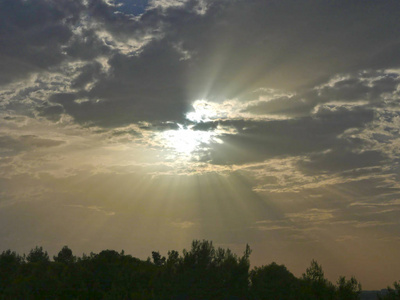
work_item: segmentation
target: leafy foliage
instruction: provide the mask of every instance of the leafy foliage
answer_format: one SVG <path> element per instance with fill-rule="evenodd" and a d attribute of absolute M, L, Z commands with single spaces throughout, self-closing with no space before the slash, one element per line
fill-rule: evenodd
<path fill-rule="evenodd" d="M 53 258 L 55 262 L 58 262 L 67 264 L 74 263 L 76 259 L 74 255 L 73 257 L 72 250 L 70 249 L 66 246 L 64 246 L 60 251 L 57 256 L 54 256 Z"/>
<path fill-rule="evenodd" d="M 183 250 L 182 254 L 174 250 L 168 252 L 166 258 L 158 252 L 152 251 L 152 258 L 145 261 L 111 250 L 104 250 L 97 254 L 93 253 L 76 258 L 71 250 L 65 245 L 50 262 L 47 252 L 41 247 L 34 247 L 25 258 L 10 250 L 3 251 L 0 256 L 0 299 L 173 299 L 205 299 L 209 300 L 260 299 L 358 299 L 362 287 L 354 277 L 349 280 L 340 276 L 336 287 L 326 279 L 321 266 L 314 259 L 301 278 L 297 278 L 283 265 L 272 263 L 266 266 L 256 267 L 250 271 L 250 259 L 251 249 L 247 244 L 243 256 L 238 256 L 229 249 L 215 248 L 212 242 L 194 240 L 189 250 Z M 390 299 L 397 299 L 400 284 L 395 282 L 395 289 L 391 289 Z"/>
<path fill-rule="evenodd" d="M 340 299 L 347 300 L 349 300 L 358 299 L 361 292 L 361 284 L 357 281 L 355 277 L 351 277 L 351 279 L 350 280 L 346 280 L 345 276 L 340 276 L 337 283 L 338 286 L 337 293 Z"/>
<path fill-rule="evenodd" d="M 316 299 L 320 300 L 325 299 L 335 299 L 335 288 L 332 283 L 327 280 L 324 276 L 324 273 L 322 269 L 322 266 L 318 264 L 316 260 L 312 260 L 310 267 L 306 269 L 306 273 L 303 276 L 303 294 L 306 294 L 308 298 L 306 299 Z"/>
<path fill-rule="evenodd" d="M 43 248 L 41 247 L 36 246 L 35 248 L 31 250 L 26 258 L 28 262 L 33 263 L 42 263 L 49 262 L 49 257 L 47 251 L 43 251 Z"/>
<path fill-rule="evenodd" d="M 267 266 L 255 267 L 250 273 L 250 278 L 252 283 L 251 290 L 253 298 L 258 299 L 268 299 L 275 300 L 295 299 L 300 285 L 300 281 L 290 272 L 287 269 L 284 265 L 279 265 L 274 262 Z"/>
<path fill-rule="evenodd" d="M 394 282 L 394 287 L 390 287 L 389 285 L 387 288 L 387 294 L 378 298 L 381 300 L 396 300 L 400 299 L 400 281 L 398 282 Z"/>

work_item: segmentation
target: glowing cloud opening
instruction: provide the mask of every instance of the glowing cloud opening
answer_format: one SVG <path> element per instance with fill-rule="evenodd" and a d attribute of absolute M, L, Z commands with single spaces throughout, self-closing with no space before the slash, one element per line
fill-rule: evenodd
<path fill-rule="evenodd" d="M 177 152 L 182 154 L 189 155 L 196 150 L 200 149 L 201 145 L 208 144 L 214 141 L 221 142 L 214 136 L 217 134 L 211 131 L 206 131 L 192 130 L 193 126 L 187 127 L 186 128 L 182 125 L 178 123 L 179 129 L 177 130 L 172 130 L 166 131 L 162 133 L 162 137 L 166 142 L 166 146 L 172 148 Z"/>
<path fill-rule="evenodd" d="M 174 149 L 178 153 L 189 157 L 193 152 L 201 150 L 207 150 L 207 146 L 214 142 L 215 143 L 222 143 L 222 140 L 216 137 L 221 133 L 217 130 L 204 131 L 200 130 L 194 130 L 194 125 L 185 126 L 181 124 L 177 124 L 179 128 L 176 130 L 169 130 L 161 133 L 161 138 L 162 142 L 166 147 Z M 217 106 L 218 104 L 211 103 L 206 100 L 196 100 L 193 104 L 194 111 L 190 112 L 186 114 L 186 119 L 195 123 L 208 122 L 218 118 L 220 114 Z"/>
<path fill-rule="evenodd" d="M 219 113 L 217 107 L 218 104 L 209 102 L 206 100 L 196 100 L 193 104 L 194 111 L 186 114 L 186 118 L 191 121 L 196 123 L 203 122 L 208 122 L 218 117 Z"/>

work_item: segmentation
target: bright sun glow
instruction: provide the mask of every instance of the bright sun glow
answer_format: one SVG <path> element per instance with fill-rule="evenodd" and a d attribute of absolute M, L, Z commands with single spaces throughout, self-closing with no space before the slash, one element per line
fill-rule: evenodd
<path fill-rule="evenodd" d="M 161 137 L 167 147 L 173 149 L 178 153 L 189 156 L 195 151 L 200 150 L 205 150 L 212 142 L 221 143 L 223 142 L 217 138 L 218 133 L 214 130 L 207 131 L 201 130 L 193 130 L 194 125 L 184 126 L 178 123 L 179 129 L 175 130 L 170 130 L 163 132 Z M 216 108 L 213 104 L 204 100 L 196 100 L 193 104 L 194 111 L 187 114 L 186 116 L 187 120 L 197 123 L 210 121 L 218 116 L 218 112 Z"/>
<path fill-rule="evenodd" d="M 184 128 L 182 125 L 178 124 L 180 128 L 177 130 L 170 130 L 163 133 L 163 137 L 166 141 L 166 145 L 176 150 L 177 152 L 188 155 L 194 151 L 200 149 L 202 145 L 210 144 L 214 139 L 215 133 L 210 131 L 193 130 L 192 127 Z"/>
<path fill-rule="evenodd" d="M 208 122 L 214 119 L 218 116 L 218 110 L 217 108 L 218 104 L 212 103 L 205 100 L 198 100 L 193 103 L 193 105 L 194 111 L 187 114 L 186 113 L 186 118 L 191 121 L 199 123 L 200 122 Z"/>

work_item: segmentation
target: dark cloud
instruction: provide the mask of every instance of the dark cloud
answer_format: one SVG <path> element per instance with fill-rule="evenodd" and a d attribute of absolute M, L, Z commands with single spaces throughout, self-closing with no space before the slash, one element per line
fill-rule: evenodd
<path fill-rule="evenodd" d="M 25 76 L 31 72 L 45 70 L 62 62 L 65 58 L 61 47 L 66 44 L 73 35 L 71 28 L 72 25 L 78 22 L 80 13 L 83 7 L 80 1 L 73 1 L 61 0 L 62 1 L 41 0 L 35 1 L 11 0 L 0 1 L 0 35 L 1 39 L 0 48 L 0 84 L 8 83 L 17 78 Z"/>
<path fill-rule="evenodd" d="M 142 136 L 141 133 L 138 132 L 132 129 L 128 130 L 124 130 L 114 131 L 112 133 L 113 136 L 127 136 L 125 135 L 136 137 L 140 137 Z"/>
<path fill-rule="evenodd" d="M 95 30 L 86 28 L 81 28 L 80 32 L 74 34 L 64 48 L 65 53 L 74 59 L 91 60 L 99 56 L 105 55 L 109 55 L 112 51 L 112 47 L 99 38 L 96 33 Z"/>
<path fill-rule="evenodd" d="M 322 109 L 313 117 L 307 117 L 296 119 L 264 122 L 258 121 L 232 121 L 222 122 L 222 124 L 232 126 L 237 130 L 238 134 L 227 134 L 220 137 L 224 144 L 214 144 L 211 153 L 211 162 L 218 164 L 230 164 L 234 163 L 239 164 L 257 161 L 262 161 L 274 157 L 278 157 L 302 155 L 309 153 L 322 151 L 337 147 L 348 143 L 349 142 L 337 136 L 350 128 L 361 128 L 366 124 L 373 120 L 373 111 L 362 108 L 351 109 L 341 108 L 336 110 Z"/>
<path fill-rule="evenodd" d="M 360 5 L 342 2 L 336 4 L 306 1 L 301 3 L 289 1 L 275 2 L 253 1 L 208 1 L 206 14 L 202 15 L 192 8 L 197 5 L 196 1 L 188 1 L 185 5 L 164 10 L 155 8 L 146 11 L 138 18 L 134 19 L 120 6 L 109 5 L 99 0 L 90 0 L 87 8 L 77 1 L 2 1 L 2 32 L 3 82 L 11 81 L 13 77 L 55 66 L 68 57 L 90 60 L 100 55 L 112 55 L 115 44 L 112 38 L 123 41 L 129 38 L 159 37 L 141 50 L 139 55 L 114 54 L 109 61 L 111 68 L 110 74 L 101 78 L 87 96 L 106 100 L 104 104 L 94 105 L 90 102 L 85 104 L 93 114 L 84 115 L 77 112 L 83 105 L 65 108 L 80 122 L 90 121 L 102 125 L 94 113 L 110 109 L 120 116 L 121 123 L 114 119 L 105 126 L 124 124 L 137 120 L 179 120 L 187 107 L 185 103 L 204 96 L 214 100 L 238 96 L 256 87 L 267 86 L 293 89 L 307 83 L 318 81 L 335 73 L 375 67 L 385 68 L 389 65 L 381 59 L 386 49 L 396 48 L 398 27 L 396 15 L 398 3 L 393 1 L 378 2 L 367 1 Z M 276 113 L 285 113 L 289 108 L 307 111 L 309 107 L 297 107 L 292 99 L 277 99 L 270 103 L 263 103 L 261 108 Z M 347 82 L 336 94 L 344 100 L 356 93 L 367 92 L 367 87 L 355 80 Z M 89 64 L 73 84 L 73 88 L 80 88 L 91 81 L 99 72 L 97 64 Z M 105 42 L 96 35 L 96 30 L 107 30 L 112 36 Z M 391 54 L 390 67 L 398 65 L 399 58 Z M 90 26 L 83 27 L 77 22 L 84 15 Z M 127 118 L 122 111 L 131 112 L 134 118 Z M 72 31 L 74 25 L 79 31 Z M 111 109 L 110 99 L 123 99 L 113 100 Z M 142 8 L 148 4 L 141 3 Z"/>
<path fill-rule="evenodd" d="M 42 106 L 37 108 L 38 111 L 40 116 L 44 116 L 45 117 L 49 120 L 54 121 L 59 121 L 62 113 L 64 112 L 64 108 L 60 105 L 52 105 L 46 104 Z"/>
<path fill-rule="evenodd" d="M 42 138 L 34 135 L 23 135 L 16 137 L 8 136 L 4 135 L 0 137 L 0 146 L 1 152 L 8 153 L 17 153 L 23 151 L 30 150 L 36 148 L 45 148 L 58 146 L 65 143 L 65 141 Z"/>
<path fill-rule="evenodd" d="M 0 55 L 8 58 L 2 62 L 20 75 L 37 69 L 45 69 L 59 64 L 66 59 L 85 61 L 82 67 L 77 67 L 70 85 L 64 92 L 51 95 L 48 103 L 42 102 L 36 108 L 40 115 L 57 122 L 63 112 L 72 116 L 76 122 L 89 126 L 118 127 L 145 121 L 153 123 L 152 130 L 163 130 L 178 122 L 183 122 L 193 100 L 204 98 L 217 101 L 232 98 L 245 101 L 256 88 L 264 87 L 293 92 L 293 97 L 286 94 L 253 104 L 244 111 L 254 114 L 281 114 L 295 119 L 278 121 L 224 121 L 222 125 L 233 126 L 239 134 L 222 134 L 223 144 L 214 144 L 209 158 L 216 164 L 240 163 L 262 160 L 275 156 L 296 155 L 335 149 L 331 154 L 348 166 L 365 165 L 366 153 L 356 157 L 352 150 L 346 149 L 342 157 L 336 145 L 346 143 L 337 136 L 350 128 L 361 128 L 373 119 L 372 107 L 383 106 L 382 95 L 394 93 L 399 83 L 398 74 L 375 70 L 399 67 L 400 57 L 395 53 L 400 41 L 398 15 L 400 5 L 397 1 L 329 2 L 302 1 L 207 1 L 205 14 L 201 14 L 195 9 L 199 1 L 188 1 L 183 5 L 166 8 L 146 8 L 149 3 L 141 2 L 140 7 L 112 5 L 100 0 L 90 0 L 86 6 L 80 1 L 2 1 L 2 35 L 4 42 L 0 48 Z M 369 110 L 365 107 L 347 108 L 327 105 L 332 101 L 350 103 L 362 100 L 369 103 Z M 218 123 L 207 122 L 195 125 L 194 130 L 215 130 Z M 315 163 L 329 167 L 329 155 L 315 158 Z M 15 73 L 4 71 L 4 82 L 11 80 Z M 369 152 L 371 160 L 379 162 L 381 158 L 376 152 Z M 104 57 L 107 66 L 94 60 L 100 56 Z M 350 74 L 332 81 L 337 73 Z M 360 147 L 355 138 L 351 147 Z M 23 89 L 18 94 L 24 93 L 28 96 L 29 90 Z M 102 31 L 108 34 L 103 38 L 98 33 Z M 139 44 L 131 48 L 129 41 Z M 19 73 L 19 65 L 26 69 Z"/>
<path fill-rule="evenodd" d="M 375 83 L 379 88 L 372 88 L 356 78 L 341 81 L 317 94 L 303 89 L 324 82 L 335 74 L 371 69 L 395 68 L 400 65 L 399 37 L 400 25 L 398 21 L 400 6 L 398 1 L 329 2 L 325 1 L 206 1 L 204 13 L 198 11 L 199 1 L 190 0 L 179 6 L 149 8 L 146 1 L 134 4 L 118 0 L 113 6 L 101 0 L 89 0 L 85 6 L 82 1 L 15 1 L 7 0 L 0 3 L 1 36 L 0 55 L 0 83 L 6 83 L 32 72 L 38 72 L 59 66 L 61 62 L 80 60 L 87 62 L 72 83 L 74 100 L 85 99 L 90 101 L 78 103 L 71 101 L 63 104 L 65 112 L 74 117 L 77 122 L 108 127 L 120 126 L 139 121 L 181 121 L 191 102 L 197 99 L 222 100 L 230 98 L 246 99 L 245 95 L 259 87 L 267 87 L 295 91 L 297 96 L 291 98 L 285 97 L 249 108 L 249 112 L 266 112 L 296 116 L 305 116 L 317 105 L 335 97 L 342 101 L 363 97 L 372 101 L 380 93 L 392 89 L 397 80 L 388 76 Z M 110 68 L 106 74 L 94 60 L 99 56 L 106 57 Z M 92 84 L 90 90 L 84 89 L 88 83 Z"/>
<path fill-rule="evenodd" d="M 309 156 L 309 160 L 300 162 L 299 165 L 301 171 L 308 175 L 326 173 L 334 173 L 346 171 L 354 169 L 378 166 L 382 166 L 385 160 L 381 152 L 377 151 L 365 151 L 360 153 L 356 153 L 343 149 L 336 149 L 328 153 L 311 155 Z M 377 172 L 376 168 L 373 172 Z"/>
<path fill-rule="evenodd" d="M 200 123 L 196 123 L 192 128 L 193 130 L 197 130 L 206 131 L 213 130 L 217 129 L 217 128 L 219 124 L 218 122 L 202 122 Z"/>
<path fill-rule="evenodd" d="M 357 71 L 361 69 L 392 67 L 400 63 L 399 54 L 394 54 L 392 48 L 399 48 L 399 38 L 396 32 L 399 28 L 398 19 L 399 3 L 394 1 L 383 2 L 369 1 L 351 3 L 342 1 L 333 3 L 325 1 L 304 1 L 300 2 L 286 1 L 210 1 L 206 15 L 197 15 L 184 7 L 171 10 L 165 18 L 167 24 L 166 39 L 182 43 L 182 48 L 192 54 L 192 61 L 196 65 L 188 83 L 195 95 L 204 95 L 209 98 L 229 98 L 239 96 L 244 92 L 263 86 L 287 89 L 294 89 L 307 84 L 311 85 L 324 80 L 336 73 Z M 384 59 L 384 53 L 391 56 L 391 61 Z"/>
<path fill-rule="evenodd" d="M 395 92 L 397 87 L 400 83 L 400 79 L 398 74 L 377 72 L 373 72 L 358 76 L 354 76 L 350 78 L 345 78 L 334 83 L 334 86 L 325 86 L 319 90 L 319 95 L 323 102 L 334 101 L 340 101 L 349 102 L 363 100 L 365 101 L 376 102 L 382 101 L 381 94 Z"/>
<path fill-rule="evenodd" d="M 156 9 L 148 10 L 138 18 L 135 18 L 131 13 L 138 14 L 147 6 L 146 3 L 141 3 L 135 0 L 135 3 L 128 1 L 117 1 L 115 5 L 106 3 L 102 0 L 88 0 L 87 12 L 92 21 L 98 29 L 104 30 L 112 34 L 112 38 L 107 40 L 107 43 L 113 44 L 113 39 L 120 41 L 125 41 L 128 39 L 136 38 L 140 39 L 148 35 L 151 37 L 154 33 L 159 33 L 164 23 L 163 13 L 159 10 Z"/>
<path fill-rule="evenodd" d="M 156 122 L 172 121 L 182 121 L 189 108 L 189 104 L 185 88 L 182 84 L 187 66 L 186 62 L 181 60 L 178 52 L 173 49 L 172 45 L 166 45 L 162 43 L 152 42 L 144 48 L 143 52 L 137 56 L 127 56 L 120 54 L 116 54 L 109 59 L 110 71 L 106 74 L 99 74 L 99 68 L 97 64 L 84 67 L 81 73 L 73 83 L 77 89 L 97 76 L 98 79 L 89 91 L 81 90 L 75 93 L 57 94 L 51 97 L 50 101 L 61 104 L 67 113 L 74 117 L 76 121 L 82 124 L 89 124 L 107 127 L 116 127 L 144 121 Z M 87 101 L 74 101 L 82 99 Z"/>
<path fill-rule="evenodd" d="M 72 88 L 78 89 L 80 88 L 84 88 L 86 84 L 91 83 L 102 75 L 102 68 L 101 64 L 97 62 L 92 62 L 94 63 L 89 63 L 82 67 L 77 70 L 80 74 L 72 81 Z"/>
<path fill-rule="evenodd" d="M 362 72 L 364 73 L 348 74 L 337 79 L 331 84 L 326 84 L 322 87 L 318 87 L 305 90 L 298 94 L 290 96 L 284 96 L 274 97 L 267 101 L 260 101 L 247 107 L 243 112 L 248 112 L 258 115 L 267 114 L 274 115 L 272 114 L 284 115 L 293 117 L 309 115 L 314 110 L 317 105 L 323 104 L 331 102 L 349 104 L 354 104 L 358 101 L 369 103 L 370 107 L 376 107 L 383 106 L 386 100 L 384 96 L 388 94 L 396 93 L 398 85 L 400 84 L 400 78 L 397 73 L 383 72 Z"/>

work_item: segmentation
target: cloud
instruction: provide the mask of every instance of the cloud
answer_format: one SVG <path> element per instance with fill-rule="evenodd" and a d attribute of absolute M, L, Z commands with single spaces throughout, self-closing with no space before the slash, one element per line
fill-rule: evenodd
<path fill-rule="evenodd" d="M 397 222 L 391 222 L 373 221 L 368 221 L 366 222 L 360 222 L 356 224 L 355 223 L 355 227 L 362 228 L 370 227 L 383 226 L 397 225 L 399 223 Z"/>
<path fill-rule="evenodd" d="M 196 67 L 189 78 L 193 93 L 203 94 L 204 98 L 236 97 L 246 91 L 261 87 L 270 87 L 284 89 L 291 89 L 306 85 L 311 85 L 336 73 L 357 71 L 361 68 L 383 68 L 400 63 L 398 55 L 393 56 L 392 49 L 398 47 L 398 40 L 392 30 L 382 30 L 390 24 L 399 27 L 390 11 L 399 5 L 393 1 L 384 4 L 368 1 L 359 6 L 345 3 L 334 5 L 323 2 L 317 3 L 309 1 L 298 3 L 287 1 L 275 2 L 249 1 L 211 1 L 205 15 L 200 17 L 178 8 L 169 12 L 176 17 L 164 20 L 169 26 L 165 36 L 171 40 L 182 41 L 182 47 L 192 54 L 192 60 Z M 392 62 L 384 61 L 382 53 L 391 53 Z M 373 16 L 367 15 L 367 11 L 374 11 Z"/>
<path fill-rule="evenodd" d="M 361 128 L 373 120 L 373 113 L 370 109 L 359 108 L 353 109 L 341 108 L 334 111 L 327 109 L 321 109 L 314 116 L 295 119 L 265 122 L 247 121 L 232 121 L 222 122 L 222 124 L 232 126 L 237 130 L 237 134 L 227 134 L 220 137 L 224 144 L 214 144 L 211 153 L 211 158 L 214 163 L 219 164 L 234 164 L 265 160 L 274 157 L 291 155 L 295 156 L 313 152 L 320 152 L 340 145 L 346 144 L 346 141 L 337 137 L 346 130 L 352 128 Z"/>
<path fill-rule="evenodd" d="M 265 96 L 261 93 L 258 99 L 251 101 L 243 111 L 258 115 L 280 115 L 290 117 L 299 117 L 311 114 L 319 109 L 319 107 L 333 107 L 338 106 L 351 107 L 358 106 L 381 107 L 392 99 L 398 98 L 398 87 L 400 83 L 400 77 L 398 72 L 389 70 L 385 71 L 380 70 L 378 71 L 362 71 L 355 73 L 347 73 L 333 76 L 328 81 L 314 87 L 304 90 L 300 93 L 296 94 L 282 95 L 278 93 L 270 95 L 270 91 L 266 91 Z"/>
<path fill-rule="evenodd" d="M 152 43 L 145 47 L 146 51 L 138 56 L 129 57 L 119 54 L 112 56 L 109 60 L 110 71 L 106 74 L 99 74 L 99 66 L 85 66 L 81 74 L 73 81 L 73 86 L 78 88 L 89 82 L 97 76 L 97 80 L 93 83 L 91 88 L 87 91 L 83 89 L 77 92 L 53 94 L 50 98 L 50 102 L 59 104 L 63 106 L 67 114 L 71 115 L 78 123 L 95 125 L 103 127 L 117 127 L 145 121 L 157 123 L 169 121 L 180 121 L 184 119 L 184 114 L 188 109 L 189 105 L 183 88 L 180 83 L 184 80 L 182 68 L 185 68 L 185 63 L 179 60 L 179 55 L 172 47 L 168 50 L 162 44 Z M 160 47 L 163 47 L 163 52 L 158 54 Z"/>
<path fill-rule="evenodd" d="M 75 204 L 68 204 L 63 206 L 75 208 L 80 208 L 93 211 L 96 212 L 101 213 L 107 216 L 114 216 L 116 213 L 113 211 L 109 211 L 105 210 L 101 207 L 97 206 L 87 206 Z"/>
<path fill-rule="evenodd" d="M 1 10 L 4 15 L 2 37 L 5 42 L 0 49 L 4 67 L 0 77 L 5 83 L 29 74 L 47 71 L 66 71 L 61 67 L 77 60 L 84 63 L 73 71 L 73 81 L 66 81 L 64 91 L 49 98 L 53 103 L 39 109 L 40 115 L 57 122 L 63 105 L 63 113 L 69 114 L 80 124 L 105 127 L 119 127 L 142 121 L 156 123 L 168 121 L 182 122 L 193 101 L 200 99 L 219 101 L 230 99 L 245 101 L 252 91 L 262 88 L 273 88 L 283 90 L 283 96 L 251 104 L 245 111 L 254 114 L 285 115 L 290 117 L 307 116 L 316 106 L 333 100 L 344 101 L 374 101 L 380 94 L 392 92 L 399 79 L 389 75 L 373 82 L 372 88 L 367 81 L 356 76 L 337 81 L 332 85 L 315 90 L 311 88 L 338 73 L 352 73 L 364 70 L 394 68 L 400 63 L 399 55 L 394 54 L 399 42 L 396 33 L 399 26 L 394 14 L 399 3 L 393 1 L 378 2 L 368 1 L 359 6 L 351 3 L 330 4 L 325 2 L 317 3 L 306 1 L 300 4 L 288 0 L 277 3 L 257 1 L 178 1 L 174 2 L 154 1 L 141 3 L 134 7 L 123 1 L 20 1 L 3 1 Z M 70 94 L 70 101 L 60 101 L 64 94 Z"/>
<path fill-rule="evenodd" d="M 188 221 L 177 221 L 175 222 L 171 222 L 172 226 L 182 229 L 188 229 L 194 226 L 195 224 L 194 222 Z"/>
<path fill-rule="evenodd" d="M 345 149 L 336 149 L 338 150 L 330 151 L 327 153 L 323 153 L 312 155 L 306 160 L 299 162 L 299 166 L 302 171 L 307 174 L 311 174 L 327 172 L 337 172 L 356 169 L 363 168 L 369 168 L 375 166 L 380 167 L 384 162 L 384 158 L 380 152 L 376 151 L 365 151 L 360 153 L 356 153 L 349 151 Z"/>
<path fill-rule="evenodd" d="M 9 83 L 15 79 L 27 76 L 30 73 L 45 70 L 58 65 L 66 59 L 62 52 L 62 46 L 66 44 L 71 38 L 73 34 L 71 27 L 78 22 L 80 12 L 82 8 L 80 1 L 27 1 L 17 0 L 15 1 L 2 1 L 0 5 L 0 34 L 2 41 L 0 48 L 0 84 Z"/>
<path fill-rule="evenodd" d="M 61 117 L 61 115 L 64 111 L 64 108 L 60 105 L 53 105 L 45 104 L 42 106 L 37 108 L 38 112 L 39 112 L 39 116 L 43 116 L 52 121 L 59 121 Z"/>
<path fill-rule="evenodd" d="M 334 210 L 320 209 L 313 208 L 305 212 L 295 213 L 291 213 L 287 214 L 287 217 L 294 222 L 322 222 L 334 218 Z"/>
<path fill-rule="evenodd" d="M 35 148 L 46 148 L 58 146 L 65 143 L 65 141 L 49 139 L 41 138 L 34 135 L 23 135 L 18 137 L 6 136 L 0 136 L 0 148 L 4 152 L 18 152 L 22 151 L 31 150 Z"/>
<path fill-rule="evenodd" d="M 279 221 L 266 220 L 262 220 L 260 221 L 256 221 L 254 227 L 255 228 L 261 231 L 266 231 L 285 230 L 291 230 L 295 229 L 293 225 L 288 221 L 284 220 L 286 221 L 277 220 Z"/>

